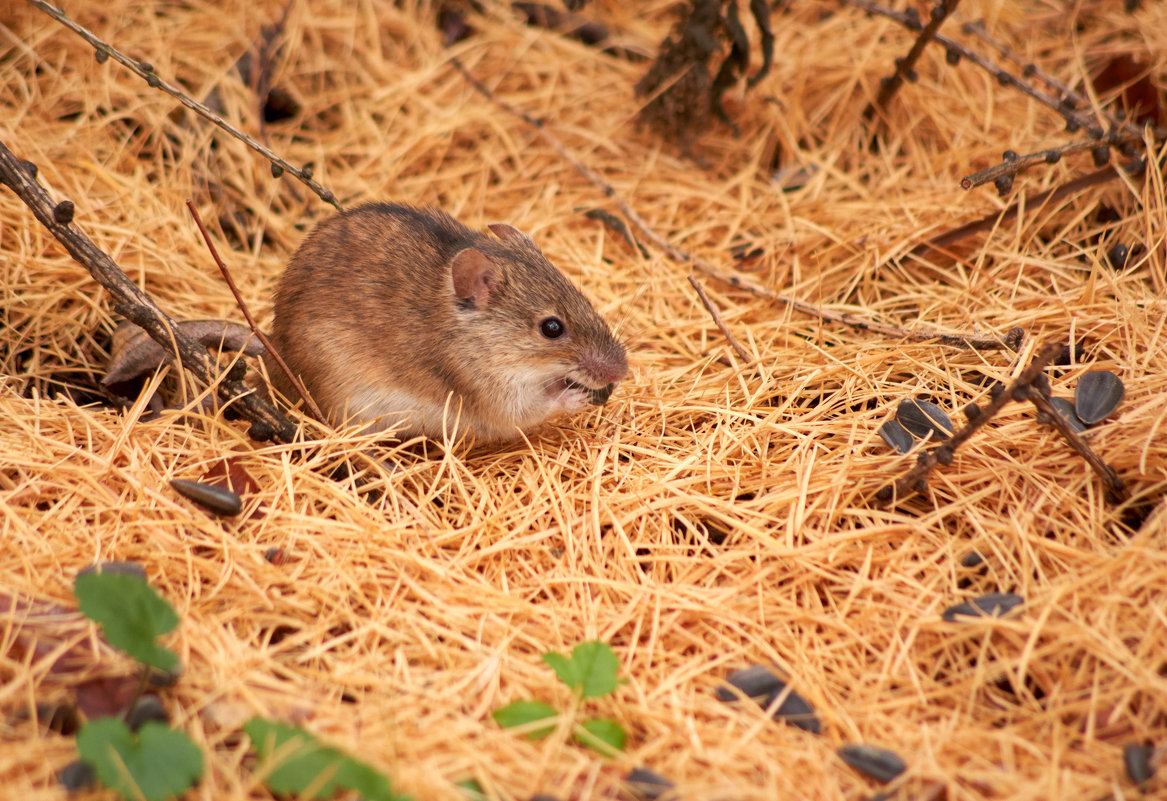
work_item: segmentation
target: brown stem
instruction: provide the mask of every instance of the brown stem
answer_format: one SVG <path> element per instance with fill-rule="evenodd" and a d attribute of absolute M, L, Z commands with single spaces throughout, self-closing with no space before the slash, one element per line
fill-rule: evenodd
<path fill-rule="evenodd" d="M 989 35 L 982 22 L 978 20 L 963 24 L 961 29 L 965 33 L 976 36 L 998 52 L 1004 58 L 1015 63 L 1022 68 L 1022 76 L 1036 78 L 1060 94 L 1062 104 L 1068 104 L 1076 109 L 1088 105 L 1088 99 L 1077 92 L 1073 88 L 1040 69 L 1036 64 L 1027 61 L 1018 53 Z M 1104 109 L 1099 109 L 1098 113 L 1106 119 L 1114 129 L 1126 129 L 1128 134 L 1141 135 L 1138 127 Z"/>
<path fill-rule="evenodd" d="M 916 342 L 935 342 L 947 346 L 982 350 L 1001 349 L 1015 349 L 1020 340 L 1019 329 L 1014 329 L 1006 338 L 983 338 L 964 335 L 944 334 L 929 330 L 911 331 L 895 326 L 866 319 L 852 314 L 826 310 L 812 304 L 783 295 L 740 274 L 722 270 L 703 260 L 678 248 L 659 234 L 600 176 L 577 159 L 562 142 L 545 128 L 542 122 L 496 96 L 463 65 L 456 56 L 451 58 L 451 63 L 475 89 L 492 103 L 523 120 L 535 130 L 541 138 L 581 175 L 615 203 L 625 217 L 649 240 L 674 261 L 692 265 L 693 269 L 719 282 L 773 302 L 778 302 L 825 322 L 842 324 L 857 330 L 875 332 L 893 338 Z"/>
<path fill-rule="evenodd" d="M 739 357 L 744 363 L 748 364 L 752 361 L 747 353 L 726 326 L 717 308 L 707 294 L 704 288 L 691 273 L 687 279 L 693 287 L 701 301 L 715 323 Z"/>
<path fill-rule="evenodd" d="M 937 33 L 932 39 L 939 45 L 943 46 L 953 59 L 964 58 L 986 71 L 1003 86 L 1011 86 L 1061 115 L 1066 121 L 1067 127 L 1074 130 L 1097 128 L 1098 137 L 1102 136 L 1102 129 L 1094 119 L 1078 111 L 1072 101 L 1055 97 L 1033 86 L 1026 78 L 1020 77 L 994 64 L 985 57 L 951 39 Z M 910 30 L 920 30 L 922 25 L 914 13 L 897 11 L 869 0 L 841 0 L 846 4 L 870 13 L 892 19 Z M 1157 128 L 1154 133 L 1157 139 L 1167 138 L 1167 130 Z M 1137 130 L 1130 122 L 1121 123 L 1122 130 Z"/>
<path fill-rule="evenodd" d="M 221 375 L 218 365 L 208 354 L 206 348 L 180 330 L 175 321 L 163 312 L 146 293 L 134 284 L 108 255 L 101 250 L 73 223 L 73 204 L 69 201 L 54 203 L 44 188 L 35 180 L 36 170 L 34 165 L 20 160 L 0 141 L 0 183 L 6 184 L 30 209 L 38 220 L 65 248 L 72 257 L 86 268 L 97 282 L 110 292 L 119 308 L 126 310 L 128 316 L 168 352 L 174 354 L 182 368 L 188 370 L 207 386 L 214 387 L 218 396 L 226 402 L 236 404 L 241 414 L 252 422 L 250 436 L 263 441 L 274 436 L 288 444 L 295 438 L 296 428 L 292 422 L 243 383 L 235 368 Z"/>
<path fill-rule="evenodd" d="M 870 121 L 878 112 L 882 112 L 906 80 L 914 80 L 914 68 L 928 43 L 934 39 L 939 28 L 960 2 L 957 0 L 941 0 L 932 10 L 928 24 L 922 28 L 908 55 L 901 59 L 897 59 L 895 72 L 889 77 L 882 80 L 876 99 L 864 109 L 863 118 Z"/>
<path fill-rule="evenodd" d="M 1123 173 L 1133 176 L 1141 174 L 1147 165 L 1145 159 L 1135 159 L 1124 164 L 1120 167 L 1109 166 L 1072 180 L 1062 185 L 1025 199 L 1025 208 L 1038 208 L 1047 203 L 1055 202 L 1092 186 L 1108 182 Z M 910 251 L 908 255 L 921 255 L 931 250 L 941 252 L 947 247 L 973 234 L 993 228 L 1016 217 L 1022 206 L 1021 202 L 1015 202 L 1002 211 L 994 212 L 979 219 L 950 230 L 918 245 Z"/>
<path fill-rule="evenodd" d="M 147 82 L 151 87 L 163 91 L 200 116 L 208 120 L 264 157 L 273 165 L 272 170 L 277 177 L 284 172 L 290 173 L 306 185 L 322 199 L 339 210 L 344 210 L 332 192 L 312 179 L 312 171 L 309 167 L 300 168 L 296 167 L 253 138 L 235 128 L 204 104 L 192 98 L 180 89 L 159 77 L 149 63 L 132 59 L 69 18 L 59 9 L 42 0 L 27 0 L 30 4 L 39 9 L 82 38 L 94 47 L 97 57 L 101 61 L 111 57 Z"/>
<path fill-rule="evenodd" d="M 220 270 L 242 313 L 253 332 L 264 346 L 268 354 L 272 356 L 293 387 L 305 401 L 311 413 L 318 422 L 325 422 L 324 415 L 297 377 L 292 372 L 268 338 L 258 327 L 239 291 L 228 268 L 220 257 L 192 201 L 188 198 L 186 205 L 196 224 L 213 259 Z"/>
<path fill-rule="evenodd" d="M 1066 143 L 1056 147 L 1028 154 L 1020 155 L 1007 152 L 1005 160 L 994 166 L 962 178 L 960 185 L 965 191 L 991 182 L 998 183 L 998 190 L 1002 189 L 1001 179 L 1008 179 L 1001 194 L 1006 194 L 1011 185 L 1012 177 L 1034 165 L 1056 163 L 1065 155 L 1086 151 L 1097 151 L 1101 148 L 1108 157 L 1109 147 L 1142 140 L 1142 133 L 1124 134 L 1113 132 L 1098 138 L 1091 138 Z"/>
<path fill-rule="evenodd" d="M 993 396 L 990 402 L 969 419 L 967 424 L 934 450 L 920 455 L 916 465 L 892 485 L 882 487 L 876 495 L 877 499 L 884 502 L 891 502 L 913 492 L 925 491 L 927 477 L 936 464 L 949 464 L 956 450 L 993 417 L 1011 400 L 1018 399 L 1017 395 L 1029 392 L 1030 385 L 1057 356 L 1063 350 L 1059 342 L 1049 342 L 1041 347 L 1031 362 L 1008 388 L 1003 388 Z"/>
<path fill-rule="evenodd" d="M 1066 441 L 1091 467 L 1106 487 L 1108 500 L 1116 504 L 1124 501 L 1129 497 L 1123 481 L 1112 467 L 1099 457 L 1053 406 L 1046 395 L 1033 386 L 1029 390 L 1028 399 L 1042 414 L 1043 419 L 1048 418 L 1048 422 L 1055 427 Z"/>

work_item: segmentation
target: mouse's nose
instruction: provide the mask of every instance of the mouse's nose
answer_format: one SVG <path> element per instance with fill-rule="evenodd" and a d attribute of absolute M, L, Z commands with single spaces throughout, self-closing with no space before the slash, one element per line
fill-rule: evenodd
<path fill-rule="evenodd" d="M 598 383 L 608 385 L 609 395 L 611 387 L 620 381 L 627 375 L 628 367 L 623 346 L 616 343 L 613 348 L 594 349 L 584 353 L 581 359 L 581 368 Z"/>

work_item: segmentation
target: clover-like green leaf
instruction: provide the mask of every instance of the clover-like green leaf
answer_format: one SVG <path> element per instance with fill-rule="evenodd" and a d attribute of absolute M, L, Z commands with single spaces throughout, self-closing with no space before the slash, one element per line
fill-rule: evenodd
<path fill-rule="evenodd" d="M 159 801 L 182 794 L 203 774 L 203 759 L 201 751 L 183 732 L 173 730 L 158 721 L 146 722 L 135 736 L 121 719 L 113 718 L 100 718 L 84 724 L 77 736 L 78 751 L 82 759 L 93 766 L 100 782 L 128 799 L 144 798 L 148 801 Z"/>
<path fill-rule="evenodd" d="M 393 793 L 387 777 L 337 749 L 322 744 L 311 734 L 298 727 L 255 717 L 243 726 L 263 763 L 276 758 L 277 764 L 263 766 L 270 769 L 265 781 L 266 785 L 277 794 L 293 795 L 306 800 L 331 797 L 338 788 L 350 789 L 367 801 L 410 801 L 407 797 Z"/>
<path fill-rule="evenodd" d="M 574 734 L 576 741 L 603 754 L 623 750 L 626 742 L 626 734 L 620 724 L 610 719 L 593 719 L 584 722 Z"/>
<path fill-rule="evenodd" d="M 616 655 L 606 643 L 594 641 L 579 644 L 573 650 L 570 658 L 554 652 L 544 654 L 543 660 L 551 666 L 561 680 L 574 690 L 578 690 L 583 697 L 599 697 L 613 692 L 622 682 L 617 676 L 619 665 Z"/>
<path fill-rule="evenodd" d="M 155 643 L 156 638 L 171 631 L 178 625 L 179 619 L 172 606 L 139 576 L 125 573 L 104 572 L 100 573 L 84 573 L 76 578 L 74 589 L 82 614 L 101 625 L 104 637 L 113 646 L 125 652 L 138 661 L 166 672 L 174 672 L 180 661 L 175 653 Z"/>
<path fill-rule="evenodd" d="M 457 782 L 456 786 L 462 795 L 469 801 L 486 801 L 487 797 L 485 792 L 478 781 L 473 778 L 468 778 Z"/>
<path fill-rule="evenodd" d="M 517 701 L 495 711 L 492 716 L 503 728 L 511 728 L 554 717 L 558 714 L 554 708 L 547 704 L 535 701 Z M 545 737 L 555 729 L 553 725 L 534 729 L 528 736 L 534 739 Z"/>
<path fill-rule="evenodd" d="M 579 674 L 579 665 L 572 659 L 557 652 L 547 652 L 541 657 L 555 672 L 560 681 L 569 687 L 574 689 L 582 685 L 582 678 Z"/>

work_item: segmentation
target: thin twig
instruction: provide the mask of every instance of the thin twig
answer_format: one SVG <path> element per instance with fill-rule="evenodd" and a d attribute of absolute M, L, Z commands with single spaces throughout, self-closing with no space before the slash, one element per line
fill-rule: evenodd
<path fill-rule="evenodd" d="M 1024 155 L 1019 155 L 1011 151 L 1007 152 L 1002 163 L 962 178 L 960 185 L 965 191 L 990 182 L 996 183 L 1003 196 L 1011 186 L 1013 176 L 1037 164 L 1056 164 L 1063 156 L 1079 152 L 1090 151 L 1095 152 L 1095 158 L 1104 164 L 1109 157 L 1109 148 L 1127 142 L 1142 141 L 1142 132 L 1137 132 L 1133 134 L 1112 132 L 1099 139 L 1092 138 L 1071 142 L 1052 148 Z"/>
<path fill-rule="evenodd" d="M 841 324 L 857 330 L 874 332 L 893 338 L 917 342 L 935 342 L 942 345 L 980 350 L 1015 349 L 1020 342 L 1021 330 L 1016 328 L 1003 338 L 947 334 L 929 330 L 909 331 L 900 327 L 870 320 L 852 314 L 827 310 L 806 302 L 781 294 L 742 275 L 723 270 L 675 246 L 658 233 L 600 176 L 581 162 L 537 119 L 498 97 L 480 81 L 454 56 L 450 61 L 472 87 L 491 102 L 530 125 L 542 139 L 581 175 L 615 203 L 626 218 L 650 241 L 674 261 L 690 265 L 697 271 L 719 282 L 773 302 L 780 303 L 825 322 Z"/>
<path fill-rule="evenodd" d="M 1138 158 L 1119 166 L 1109 166 L 1072 180 L 1062 185 L 1025 199 L 1025 208 L 1038 208 L 1045 204 L 1058 201 L 1092 186 L 1108 182 L 1123 174 L 1134 176 L 1141 174 L 1146 167 L 1146 159 Z M 993 212 L 979 219 L 952 229 L 914 247 L 907 255 L 921 255 L 930 251 L 944 252 L 945 248 L 978 232 L 991 229 L 1014 218 L 1019 214 L 1022 204 L 1018 200 L 1002 211 Z"/>
<path fill-rule="evenodd" d="M 937 33 L 932 40 L 945 48 L 950 63 L 956 64 L 961 58 L 965 58 L 990 74 L 1003 86 L 1012 86 L 1062 116 L 1066 121 L 1068 130 L 1072 132 L 1081 129 L 1086 129 L 1093 138 L 1101 138 L 1105 132 L 1100 124 L 1088 115 L 1079 112 L 1073 101 L 1055 97 L 1039 89 L 1026 80 L 992 63 L 986 58 L 956 41 Z M 909 30 L 918 31 L 923 28 L 918 16 L 913 12 L 900 12 L 869 0 L 841 0 L 846 4 L 870 13 L 894 20 Z M 1130 122 L 1121 122 L 1122 129 L 1138 130 Z M 1167 138 L 1167 131 L 1155 129 L 1156 138 Z"/>
<path fill-rule="evenodd" d="M 1031 362 L 1008 388 L 999 387 L 988 404 L 981 408 L 972 403 L 965 409 L 969 418 L 968 423 L 942 444 L 929 452 L 920 454 L 916 465 L 892 485 L 881 488 L 876 495 L 877 500 L 887 503 L 913 492 L 923 492 L 927 486 L 927 477 L 936 464 L 950 464 L 956 450 L 994 416 L 1011 400 L 1027 398 L 1030 385 L 1057 356 L 1063 350 L 1059 342 L 1049 342 L 1041 347 Z"/>
<path fill-rule="evenodd" d="M 882 112 L 906 80 L 915 81 L 915 66 L 927 45 L 935 36 L 939 28 L 959 4 L 959 0 L 941 0 L 932 10 L 928 24 L 921 29 L 917 38 L 907 56 L 896 60 L 894 73 L 881 81 L 880 88 L 875 100 L 867 105 L 863 113 L 863 118 L 870 121 L 877 112 Z"/>
<path fill-rule="evenodd" d="M 313 417 L 319 422 L 327 424 L 325 416 L 296 376 L 292 372 L 268 338 L 258 327 L 238 289 L 229 270 L 219 255 L 192 201 L 188 198 L 186 205 L 196 224 L 212 257 L 224 278 L 250 328 L 276 362 L 293 387 L 305 401 Z"/>
<path fill-rule="evenodd" d="M 166 93 L 197 114 L 208 120 L 264 157 L 272 164 L 272 174 L 277 178 L 284 172 L 290 173 L 301 181 L 323 200 L 339 210 L 344 210 L 333 192 L 312 179 L 312 171 L 310 167 L 297 168 L 253 138 L 235 128 L 204 104 L 192 98 L 177 87 L 160 78 L 150 63 L 132 59 L 69 18 L 59 9 L 42 0 L 26 0 L 32 5 L 44 12 L 93 46 L 97 60 L 101 62 L 111 57 L 145 80 L 147 84 Z"/>
<path fill-rule="evenodd" d="M 253 423 L 249 435 L 258 440 L 266 440 L 273 436 L 286 443 L 292 443 L 297 426 L 242 382 L 244 366 L 240 361 L 224 374 L 202 345 L 181 330 L 175 321 L 163 312 L 147 294 L 131 281 L 112 259 L 100 249 L 73 223 L 74 205 L 69 201 L 54 202 L 36 179 L 36 166 L 20 160 L 0 141 L 0 182 L 9 186 L 47 230 L 61 243 L 72 257 L 86 268 L 97 282 L 110 292 L 120 310 L 133 322 L 146 331 L 162 348 L 176 357 L 180 365 L 209 387 L 214 387 L 217 395 L 227 403 L 235 403 L 241 414 Z"/>
<path fill-rule="evenodd" d="M 1094 452 L 1086 442 L 1057 411 L 1050 402 L 1048 394 L 1034 384 L 1029 389 L 1027 399 L 1041 412 L 1040 419 L 1053 425 L 1067 442 L 1092 468 L 1106 487 L 1108 500 L 1116 504 L 1124 501 L 1129 497 L 1124 483 L 1113 468 Z"/>
<path fill-rule="evenodd" d="M 999 53 L 1003 57 L 1021 67 L 1023 77 L 1034 77 L 1059 93 L 1063 103 L 1069 103 L 1079 109 L 1088 105 L 1089 101 L 1071 87 L 1047 73 L 1035 64 L 1026 60 L 1018 53 L 989 35 L 981 20 L 963 23 L 961 30 L 965 33 L 976 36 Z M 1122 118 L 1104 109 L 1097 110 L 1115 128 L 1127 127 L 1129 133 L 1134 133 L 1138 130 Z"/>
<path fill-rule="evenodd" d="M 694 275 L 690 274 L 687 279 L 698 295 L 701 301 L 724 336 L 741 360 L 747 364 L 752 361 L 747 353 L 730 331 L 724 322 L 717 308 L 707 294 L 704 288 Z"/>

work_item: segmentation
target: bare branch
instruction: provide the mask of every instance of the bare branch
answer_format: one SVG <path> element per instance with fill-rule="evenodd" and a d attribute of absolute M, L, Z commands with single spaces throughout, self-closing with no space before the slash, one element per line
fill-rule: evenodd
<path fill-rule="evenodd" d="M 273 176 L 278 178 L 285 172 L 290 173 L 301 181 L 323 200 L 341 211 L 343 207 L 331 191 L 312 179 L 312 171 L 310 167 L 297 168 L 253 138 L 235 128 L 204 104 L 192 98 L 180 89 L 164 80 L 156 74 L 152 65 L 147 62 L 132 59 L 69 18 L 59 9 L 42 0 L 26 0 L 32 5 L 44 12 L 93 46 L 98 61 L 104 61 L 111 57 L 146 81 L 148 85 L 169 95 L 194 112 L 211 122 L 261 155 L 271 163 Z"/>
<path fill-rule="evenodd" d="M 711 316 L 715 323 L 739 357 L 744 363 L 748 364 L 752 361 L 748 354 L 729 330 L 722 318 L 716 306 L 709 297 L 704 288 L 691 273 L 687 279 L 698 295 L 702 303 Z"/>
<path fill-rule="evenodd" d="M 188 199 L 186 204 L 214 261 L 217 265 L 252 331 L 285 374 L 291 385 L 305 401 L 310 411 L 316 420 L 327 424 L 325 416 L 299 380 L 293 373 L 268 338 L 258 327 L 239 291 L 230 272 L 218 253 L 192 201 Z"/>
<path fill-rule="evenodd" d="M 921 454 L 916 465 L 892 485 L 881 488 L 875 498 L 886 503 L 901 498 L 911 493 L 924 491 L 927 487 L 926 478 L 937 464 L 948 464 L 952 461 L 955 451 L 1012 399 L 1025 399 L 1031 385 L 1063 349 L 1059 342 L 1051 342 L 1042 346 L 1031 362 L 1008 388 L 998 386 L 990 402 L 983 409 L 971 403 L 966 409 L 967 424 L 936 448 L 929 452 Z"/>
<path fill-rule="evenodd" d="M 942 0 L 933 7 L 928 24 L 921 29 L 917 38 L 907 56 L 896 60 L 896 69 L 892 75 L 882 80 L 876 99 L 865 108 L 863 118 L 867 120 L 873 119 L 877 112 L 882 112 L 905 81 L 915 82 L 915 66 L 927 45 L 936 35 L 943 22 L 953 13 L 960 0 Z"/>
<path fill-rule="evenodd" d="M 1109 166 L 1072 180 L 1062 185 L 1025 199 L 1025 207 L 1031 209 L 1060 200 L 1092 186 L 1108 182 L 1123 173 L 1132 176 L 1140 175 L 1146 169 L 1146 160 L 1139 158 L 1118 166 Z M 1015 202 L 1004 210 L 993 212 L 979 219 L 950 230 L 916 246 L 908 255 L 921 255 L 930 251 L 943 252 L 945 248 L 978 232 L 987 230 L 1015 218 L 1021 210 L 1021 202 Z"/>
<path fill-rule="evenodd" d="M 1123 481 L 1111 466 L 1095 453 L 1086 442 L 1057 411 L 1050 402 L 1046 387 L 1039 387 L 1036 383 L 1029 387 L 1027 398 L 1039 411 L 1039 419 L 1052 424 L 1070 446 L 1088 463 L 1102 481 L 1107 490 L 1107 499 L 1113 503 L 1121 503 L 1129 497 Z"/>
<path fill-rule="evenodd" d="M 164 313 L 147 294 L 134 284 L 108 255 L 98 248 L 73 222 L 74 207 L 71 201 L 54 202 L 43 187 L 35 180 L 35 166 L 20 160 L 0 141 L 0 182 L 10 187 L 30 209 L 34 215 L 65 248 L 114 298 L 117 310 L 146 331 L 163 348 L 177 357 L 178 363 L 206 385 L 215 388 L 216 393 L 224 402 L 235 404 L 242 415 L 252 422 L 249 434 L 256 440 L 266 440 L 275 437 L 286 444 L 293 441 L 297 426 L 242 382 L 245 367 L 239 362 L 223 374 L 203 346 L 182 331 L 174 320 Z"/>
<path fill-rule="evenodd" d="M 1006 151 L 1002 163 L 962 178 L 961 187 L 966 190 L 991 182 L 995 183 L 1001 195 L 1006 195 L 1011 188 L 1014 176 L 1034 165 L 1057 163 L 1063 156 L 1080 152 L 1091 151 L 1099 167 L 1105 165 L 1109 159 L 1109 147 L 1142 140 L 1142 133 L 1128 134 L 1112 132 L 1105 135 L 1100 139 L 1092 138 L 1067 143 L 1063 145 L 1029 154 L 1019 155 L 1012 151 Z"/>
<path fill-rule="evenodd" d="M 675 262 L 693 265 L 693 269 L 721 283 L 770 301 L 780 303 L 824 322 L 841 324 L 857 330 L 875 332 L 892 338 L 918 342 L 934 342 L 946 346 L 984 350 L 1017 348 L 1023 335 L 1022 329 L 1012 329 L 1005 338 L 986 338 L 960 334 L 946 334 L 929 330 L 909 331 L 900 327 L 870 320 L 852 314 L 827 310 L 810 303 L 781 294 L 742 275 L 723 270 L 678 248 L 654 230 L 601 176 L 578 160 L 561 141 L 546 129 L 541 121 L 501 99 L 469 72 L 457 56 L 451 58 L 451 63 L 477 91 L 494 104 L 525 121 L 550 146 L 581 175 L 615 203 L 625 217 L 650 241 Z"/>

